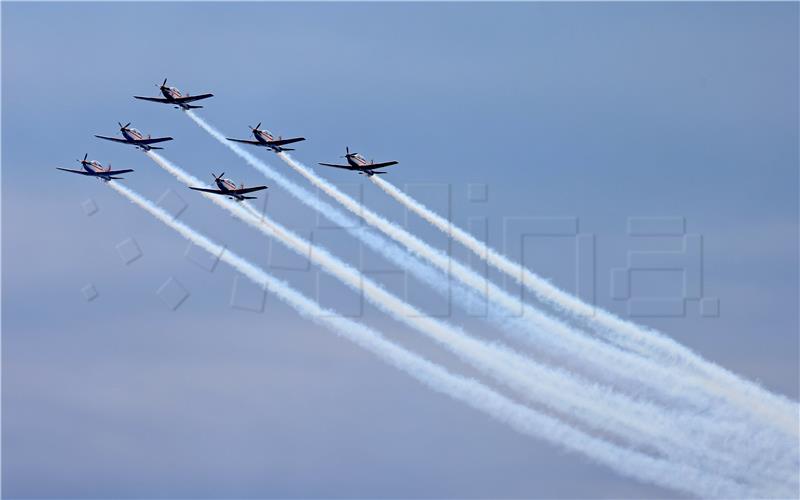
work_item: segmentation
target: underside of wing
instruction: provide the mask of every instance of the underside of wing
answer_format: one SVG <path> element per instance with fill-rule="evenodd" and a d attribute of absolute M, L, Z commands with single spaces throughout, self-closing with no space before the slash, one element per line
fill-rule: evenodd
<path fill-rule="evenodd" d="M 233 191 L 232 192 L 236 194 L 244 194 L 262 190 L 267 189 L 267 186 L 257 186 L 255 187 L 237 189 Z"/>
<path fill-rule="evenodd" d="M 255 145 L 261 145 L 261 143 L 257 141 L 251 140 L 236 139 L 232 138 L 227 138 L 227 140 L 228 140 L 241 143 Z"/>
<path fill-rule="evenodd" d="M 220 190 L 209 189 L 207 188 L 189 187 L 189 189 L 215 194 L 227 194 L 227 192 L 224 192 Z"/>
<path fill-rule="evenodd" d="M 319 163 L 319 166 L 320 165 L 337 168 L 349 170 L 359 170 L 349 165 L 343 165 L 324 163 Z"/>
<path fill-rule="evenodd" d="M 135 170 L 131 169 L 124 169 L 120 170 L 114 170 L 108 171 L 101 173 L 104 175 L 117 175 L 125 173 L 133 172 Z"/>
<path fill-rule="evenodd" d="M 167 103 L 171 102 L 168 99 L 156 97 L 155 97 L 134 96 L 134 98 L 147 101 L 162 103 Z"/>
<path fill-rule="evenodd" d="M 298 142 L 303 141 L 306 139 L 302 137 L 296 137 L 298 138 L 281 139 L 273 141 L 268 141 L 270 142 L 266 143 L 272 146 L 280 146 L 294 143 Z"/>
<path fill-rule="evenodd" d="M 99 135 L 95 135 L 95 137 L 115 142 L 127 144 L 130 144 L 130 142 L 124 139 L 117 138 L 104 136 Z"/>
<path fill-rule="evenodd" d="M 204 94 L 193 96 L 185 96 L 176 98 L 172 101 L 178 103 L 186 103 L 193 102 L 199 100 L 208 98 L 213 97 L 213 94 L 207 93 L 209 94 Z"/>
<path fill-rule="evenodd" d="M 156 138 L 144 139 L 132 141 L 133 143 L 137 144 L 146 145 L 163 142 L 173 140 L 173 138 L 171 137 L 163 137 L 161 138 Z"/>
<path fill-rule="evenodd" d="M 65 171 L 78 174 L 85 175 L 91 175 L 89 176 L 93 175 L 83 170 L 79 170 L 55 167 L 59 170 Z"/>
<path fill-rule="evenodd" d="M 398 164 L 400 162 L 394 161 L 388 161 L 390 162 L 376 163 L 367 166 L 371 169 L 381 168 L 390 166 Z"/>

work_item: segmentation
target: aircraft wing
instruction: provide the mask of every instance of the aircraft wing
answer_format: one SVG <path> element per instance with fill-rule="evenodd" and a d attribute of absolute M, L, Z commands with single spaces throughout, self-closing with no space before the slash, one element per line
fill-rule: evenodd
<path fill-rule="evenodd" d="M 228 138 L 226 139 L 228 140 L 241 143 L 242 143 L 254 145 L 263 145 L 259 141 L 238 139 Z"/>
<path fill-rule="evenodd" d="M 124 139 L 117 138 L 104 136 L 96 135 L 95 136 L 95 137 L 115 142 L 126 144 L 132 144 L 128 140 Z"/>
<path fill-rule="evenodd" d="M 257 186 L 255 187 L 245 188 L 233 190 L 232 192 L 239 195 L 248 193 L 262 190 L 267 189 L 267 186 Z"/>
<path fill-rule="evenodd" d="M 103 172 L 102 175 L 117 175 L 125 173 L 133 172 L 135 170 L 131 169 L 124 169 L 122 170 L 114 170 Z"/>
<path fill-rule="evenodd" d="M 133 96 L 134 98 L 153 102 L 164 103 L 171 103 L 168 99 L 156 97 Z"/>
<path fill-rule="evenodd" d="M 163 142 L 173 140 L 173 138 L 171 137 L 163 137 L 161 138 L 153 138 L 131 141 L 130 140 L 131 143 L 139 145 L 146 145 Z"/>
<path fill-rule="evenodd" d="M 319 165 L 327 166 L 337 168 L 349 170 L 360 170 L 349 165 L 343 165 L 324 163 L 319 163 Z"/>
<path fill-rule="evenodd" d="M 220 190 L 208 189 L 207 188 L 189 187 L 189 189 L 216 194 L 228 194 L 228 192 Z"/>
<path fill-rule="evenodd" d="M 271 146 L 280 146 L 294 143 L 298 142 L 303 141 L 306 139 L 302 137 L 296 137 L 298 138 L 283 139 L 272 141 L 268 141 L 267 144 Z"/>
<path fill-rule="evenodd" d="M 204 94 L 193 96 L 186 96 L 175 98 L 170 102 L 179 103 L 186 103 L 193 102 L 199 100 L 208 98 L 213 97 L 213 94 L 209 93 L 208 94 Z"/>
<path fill-rule="evenodd" d="M 398 164 L 400 162 L 394 161 L 388 161 L 390 162 L 374 163 L 367 166 L 371 169 L 380 168 L 381 168 L 390 166 Z"/>
<path fill-rule="evenodd" d="M 84 170 L 78 170 L 55 167 L 59 170 L 65 171 L 78 174 L 91 176 L 94 175 L 89 173 Z"/>

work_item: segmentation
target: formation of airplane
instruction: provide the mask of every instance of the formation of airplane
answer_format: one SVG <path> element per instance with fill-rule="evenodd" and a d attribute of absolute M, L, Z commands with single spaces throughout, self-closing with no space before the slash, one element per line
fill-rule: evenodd
<path fill-rule="evenodd" d="M 141 132 L 134 128 L 130 128 L 131 123 L 124 125 L 118 122 L 123 138 L 117 138 L 98 135 L 95 135 L 95 137 L 115 142 L 133 145 L 138 148 L 147 151 L 154 149 L 162 149 L 164 148 L 151 146 L 154 144 L 173 140 L 172 137 L 151 138 L 149 134 L 146 138 Z"/>
<path fill-rule="evenodd" d="M 81 161 L 81 159 L 75 160 L 82 164 L 83 169 L 79 170 L 56 167 L 59 170 L 97 178 L 107 182 L 113 179 L 124 179 L 121 177 L 114 177 L 118 175 L 135 171 L 131 169 L 113 170 L 112 171 L 110 162 L 107 167 L 103 167 L 100 163 L 94 160 L 87 160 L 88 156 L 88 152 Z"/>
<path fill-rule="evenodd" d="M 203 107 L 189 103 L 213 97 L 211 93 L 192 96 L 188 94 L 184 95 L 176 88 L 168 86 L 166 77 L 161 84 L 156 84 L 164 97 L 132 96 L 136 99 L 172 105 L 176 108 L 186 111 Z M 284 139 L 280 136 L 276 137 L 269 131 L 261 128 L 261 122 L 254 127 L 250 127 L 255 140 L 228 138 L 230 141 L 268 148 L 276 153 L 295 150 L 284 146 L 303 141 L 305 137 L 296 137 Z M 122 137 L 114 137 L 95 135 L 95 137 L 114 142 L 131 145 L 146 152 L 151 150 L 164 148 L 153 145 L 174 139 L 171 137 L 161 137 L 153 138 L 149 135 L 145 137 L 140 131 L 130 127 L 130 122 L 124 125 L 118 122 Z M 345 154 L 342 158 L 346 159 L 346 164 L 319 163 L 319 165 L 354 171 L 370 177 L 374 175 L 388 173 L 379 169 L 398 164 L 397 161 L 380 162 L 368 161 L 358 153 L 351 153 L 348 146 Z M 257 197 L 247 194 L 267 189 L 267 186 L 245 187 L 243 183 L 238 187 L 229 179 L 223 178 L 224 173 L 218 176 L 212 173 L 218 189 L 212 189 L 190 186 L 190 189 L 224 196 L 239 202 Z M 77 160 L 82 166 L 82 170 L 55 167 L 59 170 L 97 178 L 107 182 L 111 180 L 123 179 L 120 174 L 133 172 L 133 169 L 112 170 L 110 164 L 106 167 L 93 160 L 88 160 L 88 152 L 82 160 Z"/>
<path fill-rule="evenodd" d="M 292 151 L 295 149 L 282 147 L 282 146 L 306 140 L 303 137 L 299 137 L 284 139 L 280 136 L 276 139 L 272 133 L 267 130 L 260 130 L 261 123 L 260 122 L 254 127 L 249 127 L 251 130 L 256 140 L 250 140 L 227 138 L 227 140 L 247 144 L 266 147 L 277 153 L 284 151 Z"/>
<path fill-rule="evenodd" d="M 346 154 L 341 157 L 347 159 L 347 165 L 343 165 L 326 163 L 319 163 L 319 165 L 349 170 L 356 171 L 360 174 L 371 176 L 378 174 L 384 174 L 388 172 L 378 171 L 376 169 L 382 168 L 398 164 L 400 162 L 394 161 L 376 163 L 373 161 L 368 162 L 365 158 L 358 153 L 352 153 L 349 151 L 349 147 L 346 147 Z"/>
<path fill-rule="evenodd" d="M 246 194 L 267 189 L 267 186 L 258 186 L 246 188 L 243 183 L 237 188 L 236 184 L 229 179 L 223 178 L 224 172 L 218 176 L 212 173 L 215 182 L 219 189 L 217 190 L 190 186 L 189 188 L 193 190 L 215 194 L 226 196 L 239 202 L 249 199 L 257 199 L 253 196 L 243 196 Z"/>
<path fill-rule="evenodd" d="M 209 93 L 191 96 L 187 93 L 184 97 L 177 88 L 166 86 L 167 81 L 166 77 L 161 85 L 157 84 L 156 85 L 164 96 L 163 98 L 154 97 L 134 96 L 137 99 L 166 104 L 174 105 L 176 109 L 181 109 L 185 110 L 202 108 L 204 106 L 191 105 L 188 103 L 213 97 L 213 94 Z"/>

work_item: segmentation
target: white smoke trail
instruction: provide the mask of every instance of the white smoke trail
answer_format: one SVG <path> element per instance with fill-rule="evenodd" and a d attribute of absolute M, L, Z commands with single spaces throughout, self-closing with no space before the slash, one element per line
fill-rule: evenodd
<path fill-rule="evenodd" d="M 468 349 L 475 352 L 482 350 L 490 352 L 495 358 L 503 360 L 501 369 L 492 368 L 486 361 L 480 361 L 473 355 L 472 364 L 476 363 L 511 387 L 530 397 L 537 395 L 535 400 L 559 411 L 568 412 L 581 421 L 599 430 L 614 433 L 639 445 L 650 445 L 674 457 L 694 445 L 691 441 L 675 442 L 675 425 L 666 420 L 663 409 L 644 403 L 637 404 L 625 397 L 597 385 L 575 379 L 568 373 L 539 365 L 497 345 L 489 345 L 468 341 Z M 366 298 L 384 308 L 389 308 L 392 317 L 405 316 L 401 320 L 418 330 L 426 332 L 432 329 L 438 332 L 439 338 L 449 339 L 447 347 L 451 350 L 465 344 L 458 339 L 466 336 L 442 323 L 429 318 L 386 291 L 322 249 L 314 246 L 253 209 L 245 203 L 236 204 L 213 194 L 201 193 L 213 202 L 271 237 L 277 237 L 295 251 L 313 259 L 357 291 L 363 291 Z M 149 157 L 184 184 L 205 187 L 201 181 L 155 152 L 146 152 Z M 726 467 L 736 466 L 730 460 L 726 460 Z"/>
<path fill-rule="evenodd" d="M 709 449 L 702 443 L 716 431 L 725 430 L 730 436 L 743 433 L 715 423 L 711 427 L 703 420 L 683 415 L 643 402 L 636 402 L 607 388 L 581 380 L 562 370 L 551 369 L 524 358 L 498 345 L 489 345 L 473 339 L 441 322 L 425 317 L 418 311 L 383 289 L 325 251 L 312 245 L 268 218 L 259 214 L 248 205 L 232 203 L 223 197 L 202 193 L 213 202 L 269 236 L 276 237 L 295 251 L 310 258 L 357 291 L 363 291 L 366 298 L 396 318 L 439 342 L 464 360 L 535 402 L 569 415 L 575 420 L 597 430 L 612 433 L 636 445 L 650 447 L 673 459 L 686 461 L 696 467 L 704 469 L 712 468 L 728 470 L 733 476 L 745 476 L 750 483 L 762 483 L 764 478 L 745 469 L 746 464 L 739 457 Z M 146 154 L 168 172 L 187 185 L 204 186 L 202 182 L 153 151 Z M 701 429 L 699 442 L 696 436 L 682 438 L 685 429 Z M 787 476 L 779 466 L 781 475 L 777 478 L 770 474 L 765 480 L 771 485 Z"/>
<path fill-rule="evenodd" d="M 463 283 L 478 291 L 486 291 L 488 299 L 510 311 L 521 308 L 523 312 L 521 320 L 508 319 L 516 328 L 511 333 L 525 331 L 536 336 L 525 339 L 533 342 L 540 348 L 546 344 L 552 351 L 566 358 L 581 354 L 590 363 L 594 363 L 601 377 L 610 373 L 622 378 L 635 377 L 636 382 L 653 384 L 655 390 L 670 394 L 671 398 L 680 400 L 699 389 L 703 392 L 694 401 L 695 405 L 705 410 L 712 404 L 705 396 L 707 391 L 737 403 L 752 413 L 766 417 L 785 431 L 796 432 L 797 422 L 771 405 L 747 398 L 747 384 L 739 384 L 735 389 L 693 374 L 684 375 L 660 364 L 653 363 L 624 351 L 609 348 L 602 343 L 581 334 L 563 322 L 551 317 L 532 307 L 521 303 L 515 298 L 473 271 L 428 245 L 406 231 L 371 211 L 320 177 L 286 153 L 280 155 L 290 166 L 353 213 L 361 217 L 369 224 L 431 262 L 438 268 L 453 275 Z M 537 328 L 532 331 L 524 325 L 526 320 L 532 322 Z M 382 186 L 386 182 L 373 175 L 372 180 Z M 745 394 L 738 392 L 736 388 L 743 388 Z M 770 394 L 772 398 L 780 398 Z"/>
<path fill-rule="evenodd" d="M 697 387 L 687 386 L 687 381 L 659 366 L 650 365 L 640 359 L 615 350 L 608 352 L 608 345 L 582 337 L 572 337 L 569 344 L 565 345 L 563 334 L 571 333 L 563 323 L 557 322 L 539 326 L 536 342 L 546 345 L 566 357 L 582 355 L 585 362 L 596 364 L 602 376 L 604 371 L 612 372 L 623 377 L 634 377 L 636 381 L 650 386 L 653 391 L 668 395 L 672 399 L 681 400 L 694 393 L 693 404 L 715 421 L 713 425 L 720 426 L 718 405 L 714 405 L 705 393 L 696 394 Z M 289 157 L 280 155 L 296 170 L 314 182 L 318 187 L 344 204 L 347 208 L 421 255 L 432 261 L 441 269 L 452 272 L 451 266 L 455 267 L 455 275 L 475 288 L 480 290 L 486 286 L 482 277 L 452 261 L 407 233 L 372 213 L 313 174 Z M 202 119 L 190 112 L 189 116 L 203 129 L 265 175 L 272 178 L 300 200 L 344 227 L 354 227 L 352 220 L 273 170 L 252 155 L 231 142 Z M 371 233 L 358 229 L 354 234 L 363 241 L 386 254 L 391 254 L 392 248 L 388 247 Z M 413 272 L 420 272 L 407 254 L 393 256 L 397 263 Z M 493 287 L 493 298 L 505 296 L 505 306 L 510 310 L 519 306 L 516 299 Z M 760 446 L 751 446 L 752 453 L 758 455 L 764 450 L 776 448 L 774 439 L 761 436 L 766 442 Z M 541 317 L 541 313 L 528 308 L 527 316 Z M 731 432 L 730 435 L 760 435 L 755 432 Z M 556 339 L 549 332 L 562 333 Z M 430 275 L 425 281 L 431 283 Z M 690 431 L 689 427 L 680 430 Z M 601 355 L 604 349 L 606 356 Z"/>
<path fill-rule="evenodd" d="M 589 326 L 600 326 L 598 332 L 604 334 L 611 340 L 624 348 L 634 350 L 666 364 L 686 367 L 706 376 L 718 392 L 755 412 L 762 414 L 780 423 L 782 428 L 792 435 L 798 435 L 798 405 L 785 398 L 774 394 L 701 357 L 669 337 L 658 332 L 621 319 L 609 312 L 585 303 L 577 297 L 563 291 L 518 263 L 514 263 L 412 198 L 384 179 L 374 176 L 370 180 L 397 201 L 464 246 L 494 267 L 516 280 L 535 293 L 536 297 L 581 320 Z"/>
<path fill-rule="evenodd" d="M 441 271 L 454 276 L 480 294 L 488 290 L 488 298 L 501 305 L 508 311 L 517 311 L 522 305 L 525 314 L 523 319 L 535 321 L 534 330 L 526 321 L 512 321 L 513 312 L 502 319 L 515 327 L 506 331 L 564 358 L 583 357 L 584 367 L 595 367 L 595 375 L 603 377 L 614 375 L 645 386 L 680 402 L 693 394 L 692 387 L 686 387 L 686 381 L 677 379 L 659 366 L 648 365 L 637 358 L 615 350 L 610 350 L 602 343 L 578 335 L 566 325 L 544 315 L 539 311 L 521 304 L 518 300 L 467 268 L 366 208 L 325 181 L 287 154 L 280 154 L 281 158 L 295 170 L 369 224 L 431 262 Z M 192 111 L 186 111 L 187 115 L 199 126 L 217 140 L 266 176 L 271 178 L 296 198 L 340 226 L 346 228 L 366 244 L 440 291 L 446 283 L 439 274 L 419 264 L 418 260 L 358 225 L 349 217 L 334 207 L 322 201 L 231 141 Z M 709 409 L 708 400 L 701 397 L 692 403 L 703 411 Z M 470 304 L 465 296 L 461 305 Z M 642 377 L 654 369 L 655 373 Z"/>
<path fill-rule="evenodd" d="M 376 355 L 389 364 L 410 375 L 433 390 L 447 395 L 489 415 L 520 433 L 552 443 L 572 451 L 576 451 L 626 476 L 675 490 L 702 496 L 723 498 L 755 496 L 759 493 L 733 481 L 711 476 L 693 468 L 675 464 L 616 446 L 606 441 L 584 433 L 548 416 L 516 403 L 474 380 L 452 374 L 446 370 L 385 339 L 377 332 L 365 326 L 322 309 L 314 302 L 249 262 L 178 221 L 156 205 L 126 187 L 111 181 L 109 186 L 196 245 L 215 255 L 260 286 L 271 291 L 302 315 L 324 326 Z"/>

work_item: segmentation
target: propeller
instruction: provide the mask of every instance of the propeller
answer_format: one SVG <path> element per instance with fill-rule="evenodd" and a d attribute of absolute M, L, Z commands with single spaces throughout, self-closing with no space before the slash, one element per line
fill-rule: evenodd
<path fill-rule="evenodd" d="M 119 126 L 120 126 L 120 130 L 124 130 L 128 128 L 131 124 L 131 122 L 129 122 L 125 125 L 122 125 L 121 122 L 118 122 Z"/>
<path fill-rule="evenodd" d="M 349 157 L 357 155 L 358 153 L 355 152 L 351 153 L 350 154 L 349 147 L 350 146 L 346 147 L 346 155 L 339 157 L 342 158 L 349 158 Z"/>
<path fill-rule="evenodd" d="M 160 88 L 164 88 L 166 87 L 167 79 L 165 78 L 162 84 L 155 84 Z"/>
<path fill-rule="evenodd" d="M 250 129 L 254 131 L 259 129 L 261 125 L 261 122 L 259 122 L 255 127 L 249 126 Z"/>
<path fill-rule="evenodd" d="M 221 179 L 225 174 L 224 172 L 217 176 L 216 174 L 212 173 L 212 176 L 214 176 L 215 180 L 216 181 Z"/>
<path fill-rule="evenodd" d="M 86 153 L 83 159 L 84 160 L 77 159 L 76 161 L 80 162 L 78 163 L 83 163 L 87 161 L 88 155 L 88 153 Z"/>

